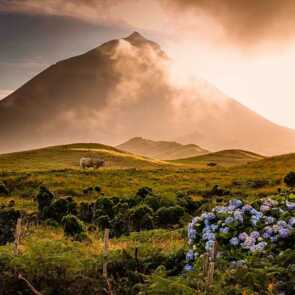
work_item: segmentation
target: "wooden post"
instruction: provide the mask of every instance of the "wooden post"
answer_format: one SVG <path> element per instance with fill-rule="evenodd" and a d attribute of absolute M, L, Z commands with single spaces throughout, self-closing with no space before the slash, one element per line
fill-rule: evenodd
<path fill-rule="evenodd" d="M 14 250 L 14 254 L 15 256 L 19 254 L 19 247 L 21 235 L 21 231 L 22 229 L 21 227 L 22 223 L 22 219 L 20 218 L 18 218 L 17 221 L 15 233 Z"/>
<path fill-rule="evenodd" d="M 107 280 L 108 275 L 107 270 L 108 261 L 109 245 L 109 230 L 110 229 L 106 228 L 104 234 L 104 243 L 103 260 L 103 278 L 104 276 Z"/>
<path fill-rule="evenodd" d="M 41 293 L 35 289 L 31 283 L 25 278 L 20 274 L 18 274 L 18 279 L 24 281 L 30 289 L 31 290 L 33 294 L 38 295 L 42 295 L 42 293 Z"/>

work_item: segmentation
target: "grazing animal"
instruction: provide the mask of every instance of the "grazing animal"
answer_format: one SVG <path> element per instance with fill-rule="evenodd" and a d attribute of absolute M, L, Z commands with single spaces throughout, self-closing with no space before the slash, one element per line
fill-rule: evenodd
<path fill-rule="evenodd" d="M 80 160 L 80 168 L 82 169 L 89 168 L 93 167 L 93 168 L 97 169 L 105 165 L 105 161 L 99 158 L 82 157 Z"/>

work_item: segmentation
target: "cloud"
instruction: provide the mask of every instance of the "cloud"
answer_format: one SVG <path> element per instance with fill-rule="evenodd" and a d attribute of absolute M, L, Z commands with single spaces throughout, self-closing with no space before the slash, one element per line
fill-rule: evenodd
<path fill-rule="evenodd" d="M 204 29 L 208 34 L 208 29 L 197 26 L 207 17 L 207 23 L 214 25 L 215 32 L 226 37 L 230 41 L 241 46 L 246 46 L 250 47 L 265 42 L 277 42 L 289 40 L 295 38 L 295 17 L 295 0 L 200 0 L 161 0 L 168 12 L 178 16 L 176 19 L 180 19 L 179 25 L 185 30 L 190 30 L 199 33 L 198 29 Z"/>
<path fill-rule="evenodd" d="M 0 100 L 6 97 L 11 93 L 14 92 L 12 90 L 2 89 L 0 89 Z"/>
<path fill-rule="evenodd" d="M 0 0 L 0 11 L 10 12 L 14 12 L 33 14 L 39 14 L 72 17 L 89 22 L 96 23 L 116 23 L 120 21 L 119 19 L 113 18 L 110 9 L 121 2 L 117 0 L 65 0 L 18 0 Z"/>

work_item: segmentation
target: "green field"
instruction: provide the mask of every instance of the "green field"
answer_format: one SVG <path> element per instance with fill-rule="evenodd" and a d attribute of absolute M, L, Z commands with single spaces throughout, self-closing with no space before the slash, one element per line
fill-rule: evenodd
<path fill-rule="evenodd" d="M 121 200 L 133 199 L 140 187 L 151 187 L 155 196 L 170 206 L 175 205 L 179 194 L 188 195 L 196 202 L 202 202 L 199 212 L 214 205 L 218 198 L 223 202 L 236 197 L 246 200 L 254 201 L 266 196 L 276 194 L 279 188 L 283 191 L 287 188 L 281 179 L 290 171 L 295 170 L 295 154 L 266 158 L 248 152 L 238 151 L 227 151 L 181 160 L 168 162 L 155 160 L 124 152 L 112 147 L 98 144 L 73 144 L 23 152 L 0 155 L 0 181 L 8 188 L 9 194 L 0 194 L 0 205 L 8 206 L 10 201 L 14 200 L 15 208 L 27 213 L 33 213 L 38 211 L 36 199 L 40 186 L 45 186 L 59 198 L 71 196 L 76 203 L 93 202 L 102 197 L 117 197 Z M 12 243 L 0 247 L 0 263 L 7 268 L 5 273 L 7 290 L 12 290 L 17 282 L 10 271 L 16 269 L 26 276 L 44 294 L 82 294 L 87 291 L 93 294 L 108 294 L 100 292 L 105 286 L 105 281 L 101 277 L 103 240 L 103 230 L 87 232 L 88 239 L 81 243 L 65 237 L 62 226 L 41 223 L 27 227 L 20 246 L 21 255 L 14 257 Z M 130 263 L 137 264 L 144 268 L 143 275 L 151 275 L 158 265 L 165 265 L 168 269 L 175 258 L 187 248 L 184 229 L 191 216 L 186 212 L 180 223 L 174 226 L 136 232 L 112 238 L 110 242 L 110 265 L 115 268 Z M 79 159 L 83 156 L 94 156 L 106 159 L 106 166 L 97 170 L 90 169 L 84 170 L 79 169 Z M 118 277 L 112 281 L 117 294 L 136 294 L 128 284 L 125 274 L 112 270 Z M 218 196 L 212 195 L 212 188 L 217 185 L 225 193 Z M 100 186 L 101 192 L 92 191 L 84 193 L 86 188 Z M 73 293 L 76 279 L 80 283 L 79 292 Z M 207 162 L 216 162 L 217 166 L 209 167 Z M 143 277 L 129 280 L 145 282 Z M 27 288 L 23 286 L 25 294 L 30 294 Z M 144 293 L 142 294 L 168 294 L 170 293 Z M 64 286 L 58 289 L 57 284 Z M 130 269 L 126 265 L 126 273 Z M 133 275 L 140 273 L 138 269 Z M 190 293 L 174 293 L 178 294 L 192 294 Z M 120 290 L 120 285 L 125 291 Z M 84 280 L 81 274 L 85 275 Z M 67 290 L 63 289 L 67 285 Z M 93 287 L 94 282 L 97 286 Z"/>

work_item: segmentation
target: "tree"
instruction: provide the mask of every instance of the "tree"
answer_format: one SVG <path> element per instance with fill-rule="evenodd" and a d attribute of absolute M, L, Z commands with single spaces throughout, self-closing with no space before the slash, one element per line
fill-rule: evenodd
<path fill-rule="evenodd" d="M 284 183 L 288 186 L 294 188 L 295 186 L 295 172 L 293 171 L 290 172 L 286 175 L 284 179 Z"/>

